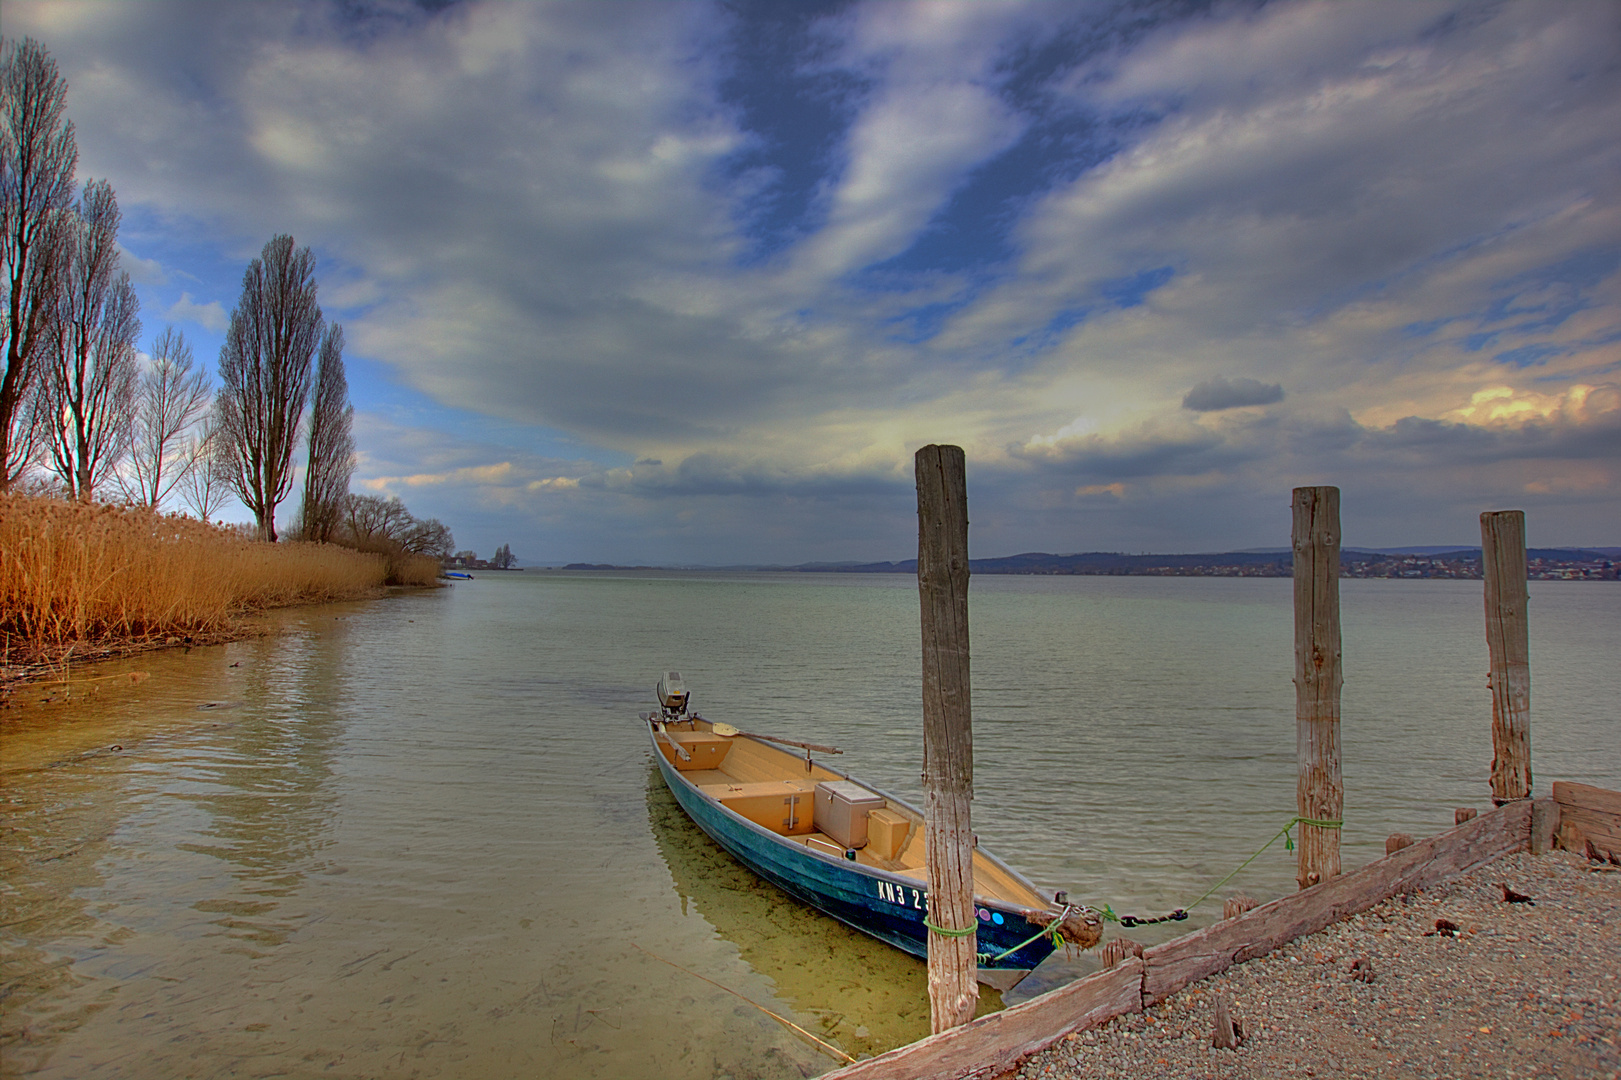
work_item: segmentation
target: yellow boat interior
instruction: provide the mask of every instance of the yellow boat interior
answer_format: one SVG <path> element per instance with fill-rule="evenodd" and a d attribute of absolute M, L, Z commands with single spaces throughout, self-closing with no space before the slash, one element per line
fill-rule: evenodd
<path fill-rule="evenodd" d="M 695 717 L 656 721 L 655 744 L 665 759 L 689 782 L 744 818 L 806 847 L 886 871 L 926 884 L 926 838 L 921 815 L 804 757 L 742 733 L 718 734 L 711 722 Z M 974 851 L 974 894 L 1025 909 L 1048 910 L 1051 902 L 978 850 Z"/>

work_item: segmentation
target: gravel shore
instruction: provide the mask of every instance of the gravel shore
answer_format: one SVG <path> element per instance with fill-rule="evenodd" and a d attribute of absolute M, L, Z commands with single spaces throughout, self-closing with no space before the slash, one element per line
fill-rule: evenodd
<path fill-rule="evenodd" d="M 1563 851 L 1540 856 L 1513 854 L 1411 898 L 1399 898 L 1192 986 L 1147 1011 L 1068 1038 L 1026 1062 L 1016 1073 L 1019 1080 L 1136 1077 L 1218 1078 L 1379 1077 L 1439 1078 L 1548 1076 L 1621 1080 L 1621 871 Z M 1236 1050 L 1212 1048 L 1215 1000 L 1226 996 L 1244 1035 Z M 1504 885 L 1535 902 L 1505 902 Z M 1456 936 L 1437 930 L 1438 919 L 1457 926 Z"/>

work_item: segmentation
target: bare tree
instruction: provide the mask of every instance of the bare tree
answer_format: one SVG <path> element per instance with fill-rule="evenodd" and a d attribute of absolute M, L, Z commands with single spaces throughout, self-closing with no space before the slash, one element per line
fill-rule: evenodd
<path fill-rule="evenodd" d="M 334 324 L 328 328 L 320 346 L 313 406 L 311 413 L 308 456 L 299 529 L 302 538 L 308 541 L 329 542 L 339 527 L 355 463 L 354 441 L 352 435 L 353 407 L 349 402 L 342 353 L 344 339 L 341 325 Z"/>
<path fill-rule="evenodd" d="M 454 549 L 454 539 L 450 529 L 437 519 L 414 519 L 401 539 L 404 549 L 414 554 L 430 556 L 443 561 Z"/>
<path fill-rule="evenodd" d="M 364 548 L 382 548 L 390 544 L 403 545 L 405 535 L 414 523 L 414 519 L 398 496 L 388 499 L 375 496 L 351 495 L 345 501 L 342 528 L 345 540 L 356 546 Z"/>
<path fill-rule="evenodd" d="M 218 413 L 211 411 L 203 420 L 199 430 L 191 439 L 184 453 L 192 465 L 179 482 L 178 488 L 181 501 L 203 521 L 209 521 L 231 495 L 226 472 L 226 467 L 219 452 L 222 442 L 218 435 Z"/>
<path fill-rule="evenodd" d="M 28 407 L 36 357 L 48 335 L 58 282 L 64 232 L 74 193 L 77 152 L 73 126 L 64 117 L 67 85 L 44 48 L 32 39 L 7 44 L 0 38 L 0 214 L 0 271 L 4 292 L 0 324 L 0 343 L 4 350 L 4 372 L 0 379 L 0 491 L 7 490 L 22 472 L 33 452 Z"/>
<path fill-rule="evenodd" d="M 206 370 L 193 370 L 193 355 L 184 335 L 167 325 L 153 342 L 150 364 L 140 378 L 134 408 L 128 474 L 118 475 L 119 486 L 129 501 L 157 508 L 196 465 L 196 458 L 190 453 L 198 444 L 187 435 L 210 404 L 211 393 Z"/>
<path fill-rule="evenodd" d="M 241 296 L 232 316 L 220 360 L 221 387 L 219 405 L 221 449 L 231 489 L 255 515 L 261 539 L 275 542 L 275 510 L 291 489 L 295 474 L 292 460 L 310 387 L 312 361 L 324 327 L 313 275 L 315 259 L 309 248 L 295 249 L 292 236 L 279 235 L 271 239 L 245 272 Z"/>
<path fill-rule="evenodd" d="M 378 496 L 349 495 L 344 501 L 344 513 L 338 536 L 341 543 L 364 550 L 381 551 L 401 551 L 444 559 L 454 550 L 454 539 L 448 527 L 436 519 L 416 519 L 397 496 L 386 499 Z"/>
<path fill-rule="evenodd" d="M 87 183 L 67 229 L 61 281 L 32 401 L 41 463 L 60 477 L 71 496 L 87 502 L 128 451 L 138 370 L 135 347 L 140 332 L 139 303 L 127 274 L 118 272 L 119 255 L 116 240 L 121 217 L 114 192 L 105 180 Z"/>

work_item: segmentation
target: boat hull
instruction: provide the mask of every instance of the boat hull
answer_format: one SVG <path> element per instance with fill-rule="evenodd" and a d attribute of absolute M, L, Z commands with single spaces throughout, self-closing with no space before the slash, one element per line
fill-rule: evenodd
<path fill-rule="evenodd" d="M 819 853 L 750 822 L 704 794 L 671 766 L 655 745 L 653 756 L 668 787 L 687 815 L 720 846 L 761 877 L 797 899 L 861 931 L 919 958 L 927 958 L 927 889 L 920 881 Z M 1030 922 L 1020 910 L 995 900 L 975 897 L 980 981 L 1004 990 L 1009 989 L 1054 950 L 1049 936 L 1035 937 L 1051 916 L 1033 912 L 1043 921 Z M 1021 946 L 1005 957 L 998 955 L 1017 946 Z"/>

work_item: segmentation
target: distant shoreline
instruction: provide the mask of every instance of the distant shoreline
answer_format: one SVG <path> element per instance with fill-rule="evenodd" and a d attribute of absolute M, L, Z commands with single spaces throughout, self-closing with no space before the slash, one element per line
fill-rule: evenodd
<path fill-rule="evenodd" d="M 999 558 L 969 560 L 971 573 L 998 575 L 1211 577 L 1288 577 L 1292 575 L 1292 552 L 1283 550 L 1169 555 L 1096 552 L 1067 555 L 1029 553 Z M 1461 548 L 1414 551 L 1345 549 L 1341 552 L 1342 578 L 1443 579 L 1481 579 L 1480 548 Z M 1527 550 L 1528 577 L 1533 580 L 1617 580 L 1621 565 L 1621 548 L 1543 548 Z M 858 563 L 812 563 L 793 565 L 667 566 L 570 563 L 562 566 L 530 568 L 571 571 L 707 571 L 817 573 L 916 573 L 916 560 Z"/>

